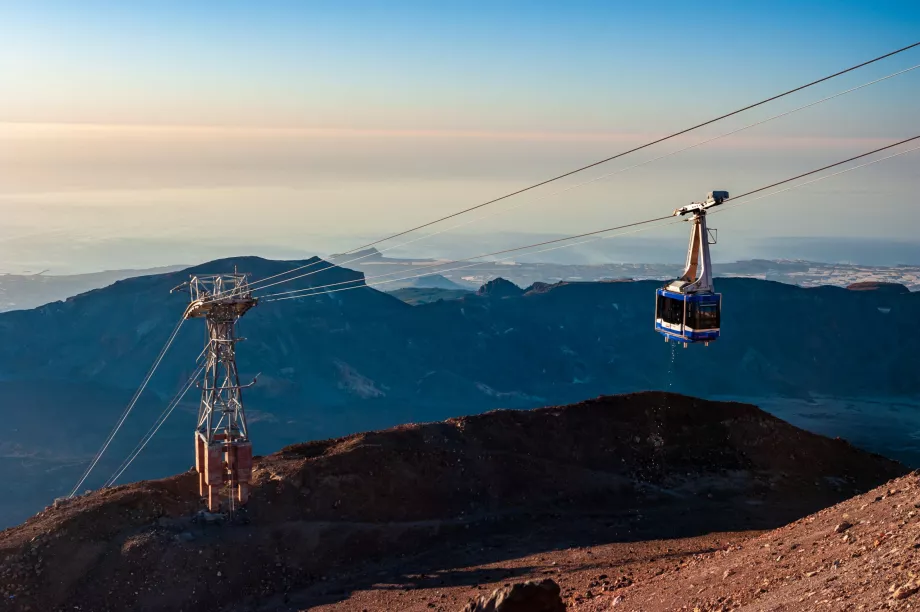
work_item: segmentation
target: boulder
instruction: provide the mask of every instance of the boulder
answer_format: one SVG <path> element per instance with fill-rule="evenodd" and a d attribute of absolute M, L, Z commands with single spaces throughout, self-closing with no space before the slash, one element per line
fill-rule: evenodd
<path fill-rule="evenodd" d="M 535 581 L 528 581 L 497 589 L 488 597 L 482 596 L 475 602 L 469 602 L 462 612 L 564 612 L 566 608 L 560 596 L 561 590 L 558 584 L 550 579 L 545 579 L 539 582 Z"/>

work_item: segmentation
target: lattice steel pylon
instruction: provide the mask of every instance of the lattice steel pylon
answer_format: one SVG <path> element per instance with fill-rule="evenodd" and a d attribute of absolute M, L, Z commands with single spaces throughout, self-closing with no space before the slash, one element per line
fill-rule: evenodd
<path fill-rule="evenodd" d="M 205 318 L 208 333 L 203 374 L 200 386 L 202 394 L 195 434 L 196 469 L 199 474 L 199 490 L 210 512 L 228 511 L 232 513 L 247 504 L 252 472 L 252 449 L 241 391 L 256 382 L 240 385 L 236 359 L 236 343 L 243 339 L 236 336 L 236 326 L 238 319 L 259 302 L 250 291 L 246 274 L 234 273 L 203 276 L 192 276 L 189 282 L 190 303 L 185 312 L 185 318 Z M 228 507 L 221 508 L 221 491 L 226 485 Z"/>

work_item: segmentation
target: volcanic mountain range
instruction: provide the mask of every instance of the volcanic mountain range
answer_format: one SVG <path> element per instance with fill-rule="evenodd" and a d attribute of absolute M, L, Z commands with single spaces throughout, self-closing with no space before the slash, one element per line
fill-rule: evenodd
<path fill-rule="evenodd" d="M 416 421 L 429 421 L 501 407 L 520 408 L 567 403 L 603 394 L 663 388 L 702 396 L 721 395 L 807 398 L 813 394 L 907 396 L 914 392 L 916 356 L 909 334 L 904 333 L 920 316 L 920 294 L 895 291 L 853 291 L 828 287 L 808 289 L 751 279 L 717 279 L 724 296 L 723 335 L 717 347 L 695 350 L 668 348 L 651 329 L 654 282 L 540 283 L 524 289 L 496 279 L 475 295 L 413 306 L 369 287 L 259 305 L 241 320 L 238 359 L 244 382 L 261 372 L 258 384 L 245 395 L 256 452 L 269 453 L 287 444 Z M 0 400 L 9 426 L 0 433 L 0 461 L 10 476 L 0 487 L 7 502 L 1 519 L 10 525 L 70 488 L 123 409 L 183 311 L 187 297 L 168 292 L 191 274 L 242 270 L 259 279 L 307 264 L 320 272 L 262 293 L 350 281 L 360 287 L 363 275 L 316 260 L 283 262 L 250 257 L 220 260 L 179 272 L 134 278 L 32 310 L 0 313 Z M 194 369 L 203 341 L 203 326 L 187 321 L 137 407 L 86 486 L 97 487 L 115 468 Z M 186 470 L 191 461 L 189 437 L 197 401 L 191 394 L 125 475 L 128 480 Z"/>

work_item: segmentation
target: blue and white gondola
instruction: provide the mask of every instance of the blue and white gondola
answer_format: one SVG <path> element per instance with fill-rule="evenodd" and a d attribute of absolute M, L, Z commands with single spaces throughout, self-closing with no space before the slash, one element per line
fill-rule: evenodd
<path fill-rule="evenodd" d="M 726 191 L 712 191 L 704 202 L 691 204 L 675 210 L 674 216 L 692 214 L 692 227 L 685 269 L 679 278 L 656 290 L 655 330 L 663 335 L 666 341 L 682 342 L 685 346 L 691 343 L 709 343 L 719 338 L 721 318 L 721 295 L 713 291 L 711 258 L 709 251 L 710 237 L 706 224 L 706 210 L 720 204 L 730 196 Z"/>

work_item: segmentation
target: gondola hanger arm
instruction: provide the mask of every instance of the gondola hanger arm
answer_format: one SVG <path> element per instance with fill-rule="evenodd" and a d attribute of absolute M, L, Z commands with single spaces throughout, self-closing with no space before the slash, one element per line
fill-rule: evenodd
<path fill-rule="evenodd" d="M 704 202 L 695 202 L 683 207 L 678 208 L 673 211 L 673 216 L 682 216 L 688 214 L 699 214 L 704 212 L 710 208 L 722 204 L 725 200 L 729 199 L 729 192 L 725 191 L 711 191 Z"/>

